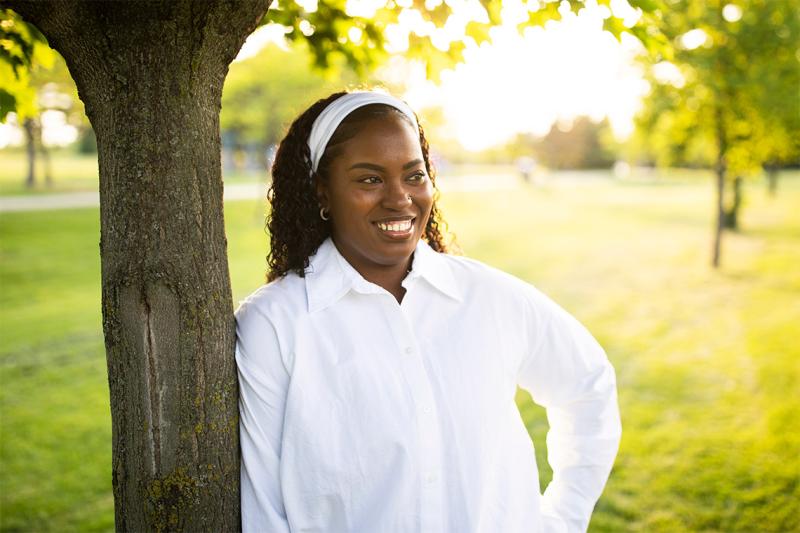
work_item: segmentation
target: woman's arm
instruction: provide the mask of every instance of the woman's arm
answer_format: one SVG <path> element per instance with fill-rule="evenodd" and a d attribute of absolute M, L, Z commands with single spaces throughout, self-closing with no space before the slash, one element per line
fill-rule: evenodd
<path fill-rule="evenodd" d="M 277 334 L 271 322 L 252 304 L 245 303 L 236 312 L 237 330 L 236 361 L 238 369 L 240 402 L 241 494 L 242 529 L 244 533 L 255 532 L 288 532 L 289 528 L 284 508 L 280 480 L 280 463 L 285 403 L 289 377 L 281 357 Z"/>
<path fill-rule="evenodd" d="M 579 322 L 541 293 L 535 290 L 530 293 L 529 302 L 532 306 L 529 334 L 530 350 L 519 369 L 518 383 L 530 392 L 535 402 L 545 407 L 550 427 L 547 437 L 548 460 L 553 470 L 553 479 L 543 495 L 542 510 L 545 517 L 558 517 L 566 523 L 570 532 L 586 532 L 593 508 L 603 489 L 616 456 L 621 434 L 621 426 L 617 401 L 615 372 L 599 344 Z"/>

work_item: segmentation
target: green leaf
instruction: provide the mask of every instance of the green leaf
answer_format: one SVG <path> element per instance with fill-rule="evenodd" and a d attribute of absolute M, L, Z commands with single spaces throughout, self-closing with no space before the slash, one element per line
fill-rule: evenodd
<path fill-rule="evenodd" d="M 570 8 L 571 12 L 577 15 L 584 6 L 584 4 L 583 0 L 567 0 Z"/>
<path fill-rule="evenodd" d="M 621 36 L 623 32 L 627 32 L 628 28 L 624 25 L 622 19 L 612 15 L 603 21 L 603 29 L 611 34 L 619 41 L 621 40 Z"/>
<path fill-rule="evenodd" d="M 659 3 L 655 0 L 627 0 L 632 7 L 641 9 L 643 12 L 651 13 L 655 11 L 660 8 Z"/>
<path fill-rule="evenodd" d="M 489 23 L 493 25 L 498 25 L 502 23 L 501 13 L 502 7 L 502 2 L 499 0 L 480 0 L 480 2 L 486 12 L 489 19 Z"/>
<path fill-rule="evenodd" d="M 473 39 L 479 45 L 490 40 L 490 35 L 489 30 L 491 26 L 487 24 L 475 21 L 469 21 L 465 27 L 465 34 Z"/>
<path fill-rule="evenodd" d="M 559 8 L 559 2 L 548 2 L 535 11 L 529 13 L 528 21 L 521 26 L 543 26 L 548 20 L 561 20 L 562 18 Z"/>
<path fill-rule="evenodd" d="M 0 122 L 4 122 L 9 112 L 13 112 L 16 108 L 16 100 L 15 96 L 0 87 Z"/>

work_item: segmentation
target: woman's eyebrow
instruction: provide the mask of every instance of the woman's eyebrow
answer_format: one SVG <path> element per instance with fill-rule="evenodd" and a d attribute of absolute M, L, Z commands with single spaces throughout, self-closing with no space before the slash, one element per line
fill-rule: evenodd
<path fill-rule="evenodd" d="M 384 171 L 386 170 L 383 166 L 371 163 L 365 162 L 360 162 L 352 165 L 348 170 L 359 169 L 365 169 L 379 171 Z M 424 162 L 422 159 L 415 159 L 403 165 L 402 169 L 407 170 L 416 166 Z"/>

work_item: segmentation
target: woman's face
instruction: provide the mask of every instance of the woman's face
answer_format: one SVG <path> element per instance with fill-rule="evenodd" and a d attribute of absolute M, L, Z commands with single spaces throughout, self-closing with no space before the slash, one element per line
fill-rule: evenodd
<path fill-rule="evenodd" d="M 406 267 L 427 224 L 433 201 L 433 188 L 426 170 L 417 132 L 406 120 L 393 112 L 362 123 L 357 135 L 341 144 L 343 152 L 328 165 L 328 179 L 318 181 L 317 189 L 320 204 L 329 211 L 332 228 L 332 237 L 340 252 L 356 270 L 366 277 L 369 272 L 394 267 Z"/>

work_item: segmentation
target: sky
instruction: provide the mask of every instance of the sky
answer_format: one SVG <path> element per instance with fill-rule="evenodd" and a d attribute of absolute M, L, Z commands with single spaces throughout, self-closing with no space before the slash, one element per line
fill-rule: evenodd
<path fill-rule="evenodd" d="M 388 81 L 403 81 L 407 89 L 401 96 L 424 117 L 425 108 L 438 106 L 443 109 L 445 120 L 443 135 L 455 138 L 467 149 L 478 150 L 502 143 L 521 131 L 544 135 L 555 121 L 566 123 L 578 115 L 587 115 L 597 120 L 607 116 L 617 137 L 623 140 L 632 130 L 632 119 L 648 87 L 633 59 L 642 47 L 634 38 L 625 35 L 621 43 L 602 29 L 602 20 L 610 11 L 590 0 L 578 16 L 564 9 L 562 22 L 551 21 L 541 28 L 526 28 L 521 36 L 515 25 L 526 15 L 524 6 L 516 0 L 506 0 L 503 14 L 504 25 L 492 29 L 491 42 L 478 45 L 468 42 L 463 63 L 443 72 L 438 86 L 425 79 L 424 66 L 410 63 L 399 57 L 391 61 L 378 75 Z M 428 33 L 443 44 L 449 39 L 463 37 L 463 24 L 459 24 L 459 17 L 474 17 L 477 3 L 471 0 L 448 0 L 454 7 L 454 23 L 439 29 L 422 23 L 419 17 L 403 17 L 399 26 L 387 30 L 390 51 L 400 52 L 407 47 L 407 32 Z M 261 28 L 248 38 L 237 59 L 249 58 L 268 42 L 282 42 L 284 30 L 280 26 L 270 25 Z M 47 117 L 52 125 L 48 134 L 52 144 L 63 144 L 74 139 L 75 132 L 58 122 L 57 117 Z M 383 0 L 348 0 L 348 12 L 368 17 Z M 639 15 L 623 0 L 612 0 L 611 9 L 631 25 Z M 0 148 L 11 142 L 22 142 L 21 131 L 0 124 Z M 307 9 L 315 9 L 315 0 L 296 0 Z M 433 6 L 442 0 L 425 0 Z"/>

